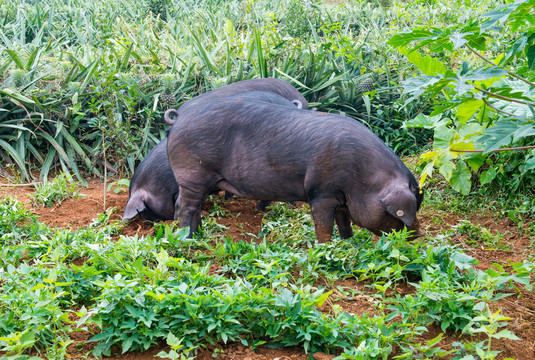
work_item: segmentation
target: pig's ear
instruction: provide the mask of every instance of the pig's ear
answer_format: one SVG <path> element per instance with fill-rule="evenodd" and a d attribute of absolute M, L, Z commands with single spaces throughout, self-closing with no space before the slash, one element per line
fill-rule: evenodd
<path fill-rule="evenodd" d="M 389 214 L 401 220 L 407 227 L 411 227 L 416 216 L 417 203 L 415 195 L 411 192 L 409 188 L 398 188 L 391 191 L 380 201 Z"/>
<path fill-rule="evenodd" d="M 140 213 L 146 209 L 146 206 L 144 202 L 141 197 L 136 194 L 134 194 L 128 201 L 125 208 L 122 219 L 125 220 L 134 218 L 138 213 Z"/>

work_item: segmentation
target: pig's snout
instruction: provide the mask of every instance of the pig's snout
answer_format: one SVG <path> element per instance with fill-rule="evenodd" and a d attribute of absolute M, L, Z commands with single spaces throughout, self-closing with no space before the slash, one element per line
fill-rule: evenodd
<path fill-rule="evenodd" d="M 408 239 L 411 240 L 411 241 L 423 236 L 427 234 L 426 233 L 421 227 L 419 221 L 417 217 L 415 217 L 413 224 L 407 229 L 410 231 L 412 231 L 412 233 Z"/>

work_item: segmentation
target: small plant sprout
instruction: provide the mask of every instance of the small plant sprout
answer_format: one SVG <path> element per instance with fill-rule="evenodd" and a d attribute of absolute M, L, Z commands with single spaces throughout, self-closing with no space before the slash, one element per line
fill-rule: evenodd
<path fill-rule="evenodd" d="M 36 190 L 32 195 L 34 204 L 51 207 L 57 202 L 61 204 L 62 201 L 69 198 L 75 198 L 80 196 L 77 191 L 78 185 L 75 181 L 72 180 L 73 176 L 70 176 L 64 173 L 62 173 L 49 182 L 46 180 L 41 184 L 36 185 Z"/>
<path fill-rule="evenodd" d="M 116 194 L 129 191 L 130 180 L 126 179 L 120 179 L 120 180 L 113 182 L 109 184 L 107 190 L 110 191 L 113 187 L 113 192 Z"/>
<path fill-rule="evenodd" d="M 510 331 L 505 329 L 498 331 L 501 328 L 507 325 L 506 321 L 511 320 L 511 318 L 500 315 L 501 309 L 500 309 L 494 313 L 489 308 L 488 304 L 480 303 L 480 304 L 485 307 L 486 313 L 481 312 L 481 315 L 474 317 L 471 322 L 467 325 L 463 331 L 472 334 L 480 333 L 487 336 L 488 340 L 483 341 L 475 345 L 475 351 L 481 360 L 494 359 L 502 351 L 492 351 L 492 340 L 497 339 L 506 338 L 512 340 L 520 340 L 517 336 Z"/>

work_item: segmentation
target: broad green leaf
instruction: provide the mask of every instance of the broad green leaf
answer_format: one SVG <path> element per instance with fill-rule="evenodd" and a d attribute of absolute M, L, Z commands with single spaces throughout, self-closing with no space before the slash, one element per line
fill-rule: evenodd
<path fill-rule="evenodd" d="M 444 176 L 445 179 L 451 179 L 452 175 L 453 172 L 456 168 L 452 161 L 446 161 L 441 164 L 438 170 L 441 175 Z"/>
<path fill-rule="evenodd" d="M 500 148 L 504 145 L 508 145 L 510 144 L 514 134 L 517 129 L 517 125 L 512 121 L 499 121 L 493 126 L 483 131 L 484 136 L 479 139 L 482 142 L 486 143 L 486 147 L 484 150 L 484 154 Z"/>
<path fill-rule="evenodd" d="M 460 76 L 452 82 L 455 87 L 455 91 L 457 92 L 457 96 L 461 96 L 465 94 L 469 91 L 475 88 L 474 87 L 474 86 L 466 81 L 471 80 L 464 76 Z"/>
<path fill-rule="evenodd" d="M 516 40 L 508 50 L 506 54 L 507 58 L 509 58 L 523 51 L 526 46 L 528 42 L 528 37 L 524 34 L 517 39 Z"/>
<path fill-rule="evenodd" d="M 477 138 L 477 136 L 481 135 L 481 130 L 482 132 L 483 128 L 479 123 L 475 122 L 471 122 L 464 125 L 465 126 L 460 126 L 458 130 L 459 138 L 464 140 Z M 471 147 L 473 148 L 464 148 L 467 150 L 474 150 L 475 148 Z"/>
<path fill-rule="evenodd" d="M 461 124 L 465 124 L 484 104 L 483 100 L 471 99 L 464 102 L 460 105 L 455 108 L 456 115 Z"/>
<path fill-rule="evenodd" d="M 417 51 L 410 51 L 405 47 L 398 48 L 399 52 L 407 57 L 407 59 L 426 75 L 430 76 L 434 76 L 438 74 L 445 74 L 446 70 L 445 66 L 436 58 L 434 58 L 428 55 L 423 56 Z"/>
<path fill-rule="evenodd" d="M 525 25 L 526 22 L 534 23 L 534 19 L 533 14 L 535 11 L 535 3 L 531 0 L 527 0 L 529 1 L 523 0 L 525 1 L 516 1 L 515 4 L 520 4 L 512 13 L 509 18 L 511 31 L 513 32 L 517 31 L 520 27 Z"/>
<path fill-rule="evenodd" d="M 442 119 L 442 114 L 434 116 L 427 116 L 421 113 L 414 118 L 403 123 L 403 127 L 408 128 L 421 128 L 432 129 L 438 126 L 443 126 L 449 124 L 449 119 Z"/>
<path fill-rule="evenodd" d="M 464 33 L 463 33 L 456 32 L 449 36 L 449 38 L 453 44 L 454 49 L 457 49 L 461 47 L 469 41 L 465 38 L 465 36 L 474 34 L 472 32 Z"/>
<path fill-rule="evenodd" d="M 457 164 L 457 168 L 453 171 L 450 179 L 447 179 L 451 185 L 454 190 L 460 193 L 465 195 L 469 194 L 471 186 L 471 174 L 470 170 L 464 161 L 460 160 Z"/>
<path fill-rule="evenodd" d="M 433 148 L 440 148 L 444 149 L 449 148 L 450 144 L 454 141 L 454 138 L 456 134 L 455 130 L 450 128 L 445 125 L 440 125 L 435 128 Z"/>
<path fill-rule="evenodd" d="M 535 69 L 535 45 L 532 45 L 526 49 L 526 53 L 528 69 L 530 71 Z"/>
<path fill-rule="evenodd" d="M 440 33 L 433 32 L 428 30 L 417 29 L 410 32 L 401 32 L 393 36 L 387 43 L 388 44 L 394 47 L 406 46 L 412 42 L 427 39 L 436 39 Z"/>
<path fill-rule="evenodd" d="M 473 268 L 471 267 L 478 264 L 478 260 L 466 254 L 459 251 L 454 251 L 450 256 L 450 260 L 453 260 L 455 264 L 459 269 L 463 270 L 467 270 Z"/>
<path fill-rule="evenodd" d="M 496 66 L 492 66 L 484 68 L 478 68 L 472 71 L 469 71 L 466 75 L 464 79 L 474 81 L 482 81 L 495 78 L 500 78 L 505 76 L 508 74 L 506 70 Z"/>
<path fill-rule="evenodd" d="M 513 142 L 516 142 L 523 138 L 531 136 L 535 136 L 535 124 L 533 123 L 529 123 L 517 127 L 517 128 L 513 134 Z"/>
<path fill-rule="evenodd" d="M 503 24 L 508 18 L 512 11 L 513 11 L 517 8 L 518 4 L 514 3 L 515 4 L 511 4 L 500 6 L 488 12 L 481 15 L 480 18 L 488 20 L 483 21 L 481 25 L 481 33 L 482 33 L 490 29 L 497 30 L 501 30 L 495 26 L 498 24 Z"/>
<path fill-rule="evenodd" d="M 481 166 L 485 163 L 486 156 L 481 153 L 467 153 L 463 156 L 465 157 L 465 161 L 474 172 L 477 172 Z"/>
<path fill-rule="evenodd" d="M 517 336 L 510 331 L 508 330 L 503 330 L 497 333 L 498 334 L 493 335 L 493 338 L 499 339 L 501 338 L 505 338 L 513 340 L 521 340 Z"/>

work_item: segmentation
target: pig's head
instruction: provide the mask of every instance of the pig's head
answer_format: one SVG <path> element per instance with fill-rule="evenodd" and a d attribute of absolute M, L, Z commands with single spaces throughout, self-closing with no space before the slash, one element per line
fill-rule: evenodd
<path fill-rule="evenodd" d="M 417 200 L 415 194 L 411 192 L 408 187 L 399 187 L 390 190 L 380 201 L 387 213 L 393 217 L 402 221 L 404 225 L 408 228 L 412 226 L 416 216 L 417 208 Z"/>
<path fill-rule="evenodd" d="M 132 192 L 128 200 L 123 215 L 123 220 L 131 220 L 139 214 L 142 219 L 157 222 L 159 221 L 173 218 L 174 210 L 174 202 L 179 194 L 170 194 L 168 198 L 162 198 L 147 193 L 146 191 L 137 189 L 136 191 Z"/>
<path fill-rule="evenodd" d="M 412 239 L 424 235 L 424 232 L 420 228 L 416 215 L 423 199 L 423 192 L 420 191 L 417 185 L 413 186 L 408 186 L 399 184 L 390 186 L 379 195 L 379 200 L 382 210 L 382 215 L 378 215 L 375 219 L 375 224 L 368 229 L 379 235 L 383 232 L 390 232 L 393 230 L 402 230 L 405 226 L 408 230 L 413 231 Z"/>

